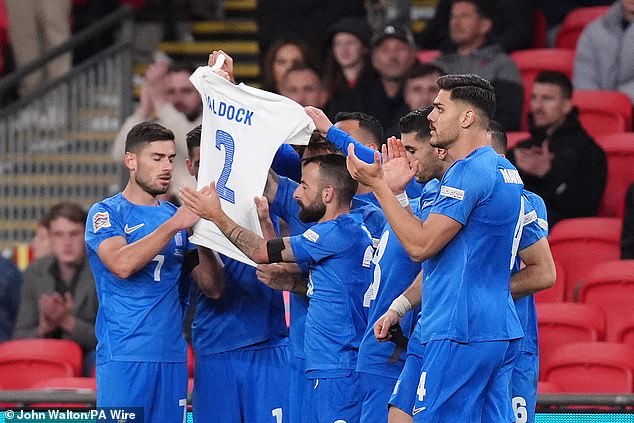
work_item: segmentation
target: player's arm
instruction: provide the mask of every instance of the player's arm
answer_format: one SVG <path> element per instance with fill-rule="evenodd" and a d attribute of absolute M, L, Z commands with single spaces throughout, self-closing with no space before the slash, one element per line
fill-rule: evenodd
<path fill-rule="evenodd" d="M 423 261 L 439 252 L 462 228 L 462 224 L 447 216 L 432 212 L 424 222 L 414 216 L 408 208 L 401 205 L 395 194 L 400 193 L 400 183 L 394 183 L 400 181 L 409 181 L 416 172 L 418 163 L 409 164 L 402 153 L 403 147 L 401 141 L 391 138 L 388 142 L 389 150 L 382 156 L 386 163 L 381 163 L 381 157 L 376 151 L 374 164 L 368 164 L 359 159 L 355 154 L 354 148 L 350 146 L 348 150 L 347 166 L 351 176 L 362 184 L 371 187 L 383 210 L 394 232 L 411 258 L 416 261 Z M 386 173 L 390 174 L 389 179 L 385 177 L 384 168 Z M 397 174 L 401 174 L 399 178 L 395 178 Z"/>
<path fill-rule="evenodd" d="M 556 278 L 556 271 L 554 262 L 547 239 L 544 237 L 532 245 L 518 252 L 518 254 L 525 266 L 518 272 L 512 275 L 510 285 L 511 293 L 514 299 L 520 298 L 554 286 Z"/>
<path fill-rule="evenodd" d="M 224 273 L 222 264 L 216 254 L 211 250 L 205 247 L 199 246 L 197 251 L 198 259 L 198 263 L 191 271 L 191 276 L 205 296 L 214 299 L 220 299 L 224 290 Z"/>
<path fill-rule="evenodd" d="M 122 236 L 113 236 L 101 242 L 97 250 L 98 256 L 106 267 L 119 278 L 124 279 L 137 272 L 153 259 L 170 241 L 178 231 L 189 228 L 198 220 L 198 216 L 185 207 L 180 207 L 174 215 L 148 235 L 138 241 L 128 244 L 126 238 Z"/>
<path fill-rule="evenodd" d="M 289 238 L 279 238 L 268 241 L 251 231 L 239 225 L 234 221 L 222 210 L 221 205 L 214 182 L 198 192 L 188 187 L 180 188 L 179 195 L 180 200 L 195 214 L 214 223 L 229 240 L 248 257 L 255 262 L 260 264 L 280 262 L 295 262 Z"/>
<path fill-rule="evenodd" d="M 256 271 L 256 275 L 261 282 L 274 289 L 293 292 L 293 293 L 306 296 L 307 290 L 307 281 L 306 277 L 296 264 L 292 263 L 274 263 L 270 264 L 258 264 Z"/>
<path fill-rule="evenodd" d="M 278 190 L 279 184 L 279 175 L 271 169 L 269 169 L 263 195 L 268 201 L 270 205 L 270 203 L 274 202 Z"/>
<path fill-rule="evenodd" d="M 407 289 L 398 297 L 394 300 L 388 309 L 374 324 L 374 333 L 377 340 L 381 342 L 388 341 L 391 337 L 389 330 L 393 325 L 399 323 L 404 315 L 413 308 L 417 307 L 421 303 L 422 285 L 423 272 L 421 271 Z"/>

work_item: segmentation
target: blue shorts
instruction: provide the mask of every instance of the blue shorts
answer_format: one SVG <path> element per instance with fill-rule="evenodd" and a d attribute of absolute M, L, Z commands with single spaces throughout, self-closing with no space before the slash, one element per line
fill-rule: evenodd
<path fill-rule="evenodd" d="M 416 391 L 418 386 L 421 373 L 422 362 L 422 358 L 417 355 L 412 354 L 408 354 L 404 367 L 395 385 L 389 400 L 389 406 L 393 406 L 412 416 L 412 411 L 415 403 Z"/>
<path fill-rule="evenodd" d="M 194 371 L 193 412 L 194 421 L 202 422 L 215 421 L 226 423 L 252 422 L 257 423 L 280 423 L 287 420 L 283 416 L 287 412 L 289 371 L 288 354 L 286 345 L 252 350 L 241 350 L 202 356 L 197 354 Z"/>
<path fill-rule="evenodd" d="M 313 386 L 307 399 L 306 410 L 306 417 L 305 421 L 312 423 L 330 423 L 342 421 L 349 423 L 357 423 L 360 421 L 361 407 L 361 395 L 359 383 L 359 376 L 355 371 L 351 371 L 350 375 L 345 377 L 310 379 Z"/>
<path fill-rule="evenodd" d="M 488 418 L 493 411 L 511 417 L 512 413 L 509 388 L 511 371 L 519 350 L 519 341 L 504 341 L 476 342 L 463 344 L 449 340 L 440 340 L 427 343 L 424 348 L 422 365 L 412 413 L 414 422 L 468 422 L 513 421 Z"/>
<path fill-rule="evenodd" d="M 362 397 L 361 422 L 387 422 L 388 418 L 388 402 L 397 380 L 391 377 L 362 372 L 358 371 Z"/>
<path fill-rule="evenodd" d="M 300 423 L 307 422 L 305 418 L 305 412 L 306 400 L 313 386 L 313 381 L 307 379 L 305 372 L 305 360 L 291 355 L 289 359 L 290 367 L 289 397 L 288 412 L 284 419 L 285 422 L 289 422 Z"/>
<path fill-rule="evenodd" d="M 187 406 L 187 363 L 136 362 L 116 361 L 96 365 L 97 407 L 144 407 L 144 422 L 185 422 Z"/>
<path fill-rule="evenodd" d="M 511 378 L 512 407 L 516 418 L 516 422 L 534 423 L 535 419 L 535 411 L 537 395 L 537 387 L 539 371 L 539 359 L 537 354 L 526 352 L 521 352 L 515 364 Z"/>

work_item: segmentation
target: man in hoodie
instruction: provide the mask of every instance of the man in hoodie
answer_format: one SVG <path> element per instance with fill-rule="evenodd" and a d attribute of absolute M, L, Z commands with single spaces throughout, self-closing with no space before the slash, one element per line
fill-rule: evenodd
<path fill-rule="evenodd" d="M 587 26 L 583 32 L 577 45 L 574 70 L 574 89 L 611 90 L 618 90 L 629 96 L 634 103 L 634 0 L 616 0 L 608 12 Z"/>
<path fill-rule="evenodd" d="M 449 35 L 451 43 L 441 50 L 441 55 L 433 62 L 443 68 L 447 74 L 475 74 L 490 81 L 494 88 L 497 101 L 497 107 L 494 119 L 500 123 L 506 131 L 512 131 L 519 130 L 522 110 L 523 93 L 520 73 L 514 63 L 495 40 L 492 34 L 493 26 L 493 15 L 494 11 L 489 1 L 481 0 L 459 0 L 452 3 L 449 25 Z"/>
<path fill-rule="evenodd" d="M 572 105 L 572 86 L 570 80 L 561 72 L 543 71 L 537 76 L 533 85 L 530 107 L 529 122 L 531 137 L 519 143 L 517 147 L 510 152 L 509 157 L 519 171 L 526 189 L 535 193 L 543 198 L 547 207 L 550 227 L 562 219 L 596 215 L 604 191 L 607 174 L 607 166 L 605 153 L 584 130 L 579 121 L 577 108 Z"/>

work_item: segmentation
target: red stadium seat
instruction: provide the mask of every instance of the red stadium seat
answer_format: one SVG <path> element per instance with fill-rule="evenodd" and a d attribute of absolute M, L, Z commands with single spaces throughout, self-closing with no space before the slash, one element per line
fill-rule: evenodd
<path fill-rule="evenodd" d="M 579 302 L 597 306 L 602 308 L 607 319 L 607 325 L 606 340 L 611 341 L 617 341 L 621 322 L 629 320 L 634 313 L 634 260 L 617 260 L 600 264 L 593 268 L 579 292 Z"/>
<path fill-rule="evenodd" d="M 621 220 L 616 218 L 587 218 L 567 219 L 559 222 L 552 229 L 549 236 L 549 242 L 554 259 L 564 268 L 565 276 L 565 284 L 564 297 L 565 301 L 573 301 L 575 289 L 579 283 L 587 279 L 590 270 L 598 264 L 619 259 L 620 255 Z"/>
<path fill-rule="evenodd" d="M 529 132 L 519 131 L 520 132 L 516 132 L 510 131 L 512 132 L 507 132 L 507 139 L 508 143 L 507 146 L 507 150 L 510 150 L 516 146 L 520 142 L 527 139 L 531 136 Z"/>
<path fill-rule="evenodd" d="M 591 136 L 595 138 L 600 135 L 625 132 L 631 131 L 632 117 L 632 105 L 629 97 L 625 94 L 619 91 L 601 90 L 577 90 L 573 92 L 572 102 L 579 108 L 579 118 L 583 127 Z"/>
<path fill-rule="evenodd" d="M 606 319 L 602 309 L 596 306 L 574 303 L 544 303 L 537 305 L 537 315 L 538 321 L 540 362 L 543 367 L 557 348 L 568 343 L 601 341 L 605 339 Z"/>
<path fill-rule="evenodd" d="M 79 389 L 96 391 L 96 379 L 93 377 L 61 377 L 59 378 L 49 378 L 37 381 L 29 387 L 32 389 L 61 389 L 74 390 Z"/>
<path fill-rule="evenodd" d="M 540 291 L 533 295 L 537 303 L 542 303 L 563 302 L 565 297 L 565 284 L 566 278 L 565 271 L 562 265 L 555 261 L 556 273 L 556 278 L 555 285 L 551 288 Z"/>
<path fill-rule="evenodd" d="M 561 392 L 561 388 L 555 383 L 554 382 L 538 381 L 538 386 L 537 388 L 538 394 L 548 394 L 557 393 Z"/>
<path fill-rule="evenodd" d="M 588 24 L 602 15 L 609 9 L 609 6 L 598 6 L 594 7 L 582 7 L 571 10 L 565 18 L 557 35 L 555 47 L 559 48 L 576 49 L 577 42 L 583 30 Z"/>
<path fill-rule="evenodd" d="M 616 341 L 634 347 L 634 315 L 627 317 L 621 321 L 616 323 Z"/>
<path fill-rule="evenodd" d="M 440 51 L 438 50 L 419 50 L 417 53 L 417 58 L 419 62 L 423 63 L 427 63 L 431 62 L 435 59 L 440 56 Z"/>
<path fill-rule="evenodd" d="M 524 100 L 522 126 L 521 130 L 528 130 L 527 116 L 530 108 L 530 100 L 532 92 L 533 81 L 539 73 L 546 70 L 562 72 L 570 78 L 572 78 L 575 50 L 561 49 L 530 49 L 528 50 L 516 51 L 510 54 L 511 59 L 515 62 L 521 74 L 524 92 Z"/>
<path fill-rule="evenodd" d="M 594 342 L 585 342 L 562 345 L 555 350 L 543 369 L 545 381 L 554 383 L 561 388 L 561 392 L 576 393 L 634 393 L 634 348 L 625 344 Z"/>
<path fill-rule="evenodd" d="M 608 168 L 608 174 L 606 187 L 599 212 L 599 216 L 612 217 L 622 217 L 624 212 L 625 198 L 628 187 L 634 182 L 634 133 L 619 133 L 598 136 L 596 140 L 606 153 Z"/>
<path fill-rule="evenodd" d="M 80 376 L 81 372 L 83 357 L 81 348 L 74 342 L 69 340 L 49 339 L 24 339 L 20 340 L 13 340 L 0 343 L 0 381 L 6 389 L 22 389 L 30 386 L 37 381 L 48 378 Z"/>

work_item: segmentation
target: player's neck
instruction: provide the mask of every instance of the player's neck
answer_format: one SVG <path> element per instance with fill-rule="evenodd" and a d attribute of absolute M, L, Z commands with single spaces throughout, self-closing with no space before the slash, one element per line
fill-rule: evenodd
<path fill-rule="evenodd" d="M 340 206 L 336 207 L 334 206 L 331 208 L 327 207 L 323 217 L 317 222 L 319 223 L 334 220 L 340 216 L 344 214 L 350 214 L 350 206 Z"/>
<path fill-rule="evenodd" d="M 132 181 L 129 181 L 126 187 L 122 192 L 122 195 L 130 202 L 134 204 L 141 205 L 158 205 L 158 199 L 141 188 L 139 185 Z"/>
<path fill-rule="evenodd" d="M 474 151 L 479 148 L 489 145 L 489 140 L 488 142 L 486 131 L 480 130 L 475 131 L 463 132 L 456 142 L 447 148 L 447 157 L 451 162 L 463 159 L 465 158 Z"/>

